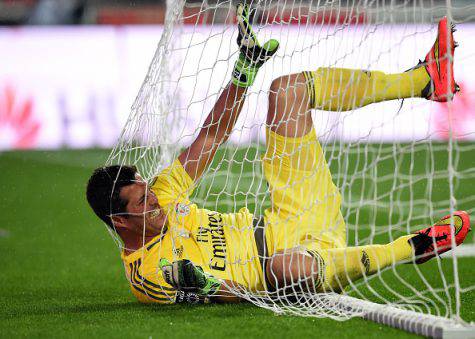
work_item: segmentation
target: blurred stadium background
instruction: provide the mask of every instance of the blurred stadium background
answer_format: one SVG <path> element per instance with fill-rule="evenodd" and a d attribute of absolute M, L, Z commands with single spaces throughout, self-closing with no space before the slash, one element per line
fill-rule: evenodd
<path fill-rule="evenodd" d="M 166 11 L 166 1 L 78 0 L 0 0 L 0 188 L 2 193 L 0 204 L 0 337 L 26 336 L 31 337 L 144 337 L 187 336 L 272 337 L 334 336 L 337 330 L 344 337 L 405 337 L 409 334 L 357 319 L 342 323 L 333 321 L 291 317 L 275 317 L 270 312 L 251 306 L 145 307 L 137 304 L 128 289 L 116 246 L 106 231 L 88 209 L 84 196 L 85 182 L 94 168 L 103 164 L 120 133 L 159 40 Z M 431 122 L 429 131 L 424 122 L 401 130 L 383 129 L 376 136 L 377 141 L 401 141 L 401 150 L 409 140 L 430 137 L 435 143 L 428 148 L 420 147 L 399 160 L 406 165 L 414 161 L 411 154 L 422 160 L 411 169 L 411 175 L 426 175 L 427 159 L 438 159 L 435 171 L 447 169 L 447 123 L 451 123 L 456 141 L 455 163 L 457 167 L 455 196 L 459 201 L 458 208 L 474 212 L 475 166 L 475 102 L 472 96 L 475 91 L 475 65 L 467 63 L 475 54 L 475 3 L 471 0 L 452 0 L 452 14 L 456 22 L 464 23 L 458 33 L 463 41 L 456 61 L 463 91 L 454 103 L 451 113 L 442 107 L 432 105 L 423 116 Z M 348 1 L 327 2 L 331 10 L 315 13 L 309 19 L 316 23 L 337 23 L 360 3 L 366 9 L 354 16 L 355 23 L 370 21 L 389 3 L 393 11 L 383 19 L 394 25 L 428 24 L 446 12 L 446 1 Z M 215 1 L 206 1 L 207 15 L 200 15 L 203 2 L 187 0 L 185 24 L 227 23 L 230 19 L 227 8 L 214 7 Z M 462 288 L 466 288 L 461 312 L 464 320 L 475 320 L 474 300 L 475 270 L 473 258 L 459 258 L 459 266 Z M 437 202 L 448 194 L 447 181 L 442 177 L 430 182 L 437 184 L 432 195 Z M 452 265 L 444 261 L 441 268 L 434 262 L 421 268 L 429 278 L 431 269 L 444 271 L 450 277 Z M 390 176 L 396 165 L 390 160 L 380 165 L 378 175 Z M 406 191 L 400 194 L 400 199 L 424 200 L 425 189 L 420 188 L 411 198 Z M 341 137 L 351 140 L 365 131 L 341 131 Z M 415 285 L 420 283 L 415 272 L 401 272 Z M 366 218 L 350 207 L 348 220 Z M 292 21 L 292 13 L 283 11 L 276 20 Z M 299 8 L 312 7 L 308 1 L 298 1 Z M 239 183 L 247 191 L 252 184 L 244 180 Z M 387 216 L 378 216 L 380 223 L 388 222 Z M 259 13 L 264 19 L 270 13 Z M 337 15 L 332 8 L 341 8 Z"/>

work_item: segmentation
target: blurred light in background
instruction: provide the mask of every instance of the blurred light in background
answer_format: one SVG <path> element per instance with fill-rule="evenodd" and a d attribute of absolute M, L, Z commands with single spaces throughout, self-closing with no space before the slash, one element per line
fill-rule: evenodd
<path fill-rule="evenodd" d="M 122 128 L 160 38 L 166 9 L 164 1 L 24 0 L 0 0 L 0 51 L 0 149 L 112 147 Z M 189 57 L 190 80 L 183 81 L 180 98 L 182 107 L 202 99 L 218 91 L 229 75 L 234 41 L 232 32 L 220 33 L 217 39 L 210 38 L 211 22 L 216 28 L 235 19 L 229 10 L 229 5 L 210 7 L 213 2 L 207 2 L 206 12 L 201 10 L 201 1 L 189 1 L 185 9 L 185 29 L 197 39 L 208 39 L 207 43 L 189 50 L 196 58 Z M 426 138 L 446 140 L 449 115 L 446 106 L 418 101 L 414 104 L 407 102 L 395 119 L 398 103 L 390 103 L 376 119 L 370 109 L 362 110 L 358 115 L 344 114 L 345 124 L 330 137 L 352 141 L 371 132 L 370 140 L 408 140 Z M 396 64 L 399 70 L 409 68 L 415 61 L 414 54 L 423 56 L 433 40 L 433 26 L 424 24 L 445 12 L 444 1 L 431 1 L 431 12 L 411 7 L 412 18 L 404 11 L 392 13 L 391 22 L 402 23 L 388 30 L 381 26 L 371 37 L 370 46 L 382 45 L 388 38 L 383 34 L 390 32 L 397 40 L 392 46 L 405 37 L 395 52 L 405 63 Z M 474 103 L 469 94 L 475 90 L 475 66 L 466 62 L 475 54 L 475 46 L 470 42 L 475 33 L 475 23 L 463 23 L 456 35 L 462 47 L 457 50 L 456 75 L 464 90 L 455 99 L 450 117 L 455 137 L 474 140 L 475 122 Z M 342 18 L 353 17 L 349 25 L 339 39 L 353 39 L 360 24 L 372 23 L 371 11 L 355 11 L 354 7 L 339 9 L 338 13 L 325 9 L 315 11 L 303 1 L 299 8 L 300 22 L 332 26 L 341 24 Z M 269 34 L 282 34 L 282 26 L 287 30 L 285 46 L 279 53 L 290 55 L 293 42 L 309 33 L 291 27 L 296 22 L 294 13 L 273 8 L 257 13 L 261 23 L 285 22 L 289 25 L 276 25 L 275 33 L 268 27 Z M 454 19 L 465 22 L 475 19 L 475 8 L 471 1 L 452 1 Z M 196 114 L 187 113 L 188 135 L 192 135 L 199 122 L 201 112 L 209 110 L 210 101 L 190 107 Z M 224 62 L 211 65 L 202 64 L 203 47 L 213 51 L 225 50 Z M 319 66 L 319 60 L 310 65 L 302 63 L 309 58 L 300 57 L 293 60 L 291 67 L 283 66 L 279 68 L 281 73 L 296 71 Z M 237 143 L 253 141 L 265 134 L 249 128 L 246 135 L 234 135 L 231 140 Z M 381 57 L 370 66 L 387 71 L 394 71 L 394 59 Z M 264 109 L 251 120 L 242 121 L 240 125 L 262 127 Z M 266 95 L 256 95 L 248 100 L 249 107 L 265 107 Z M 368 62 L 376 51 L 369 48 L 363 52 L 361 60 Z M 265 88 L 276 73 L 262 76 L 261 87 Z M 414 110 L 420 113 L 417 122 L 407 129 L 405 121 L 414 121 Z M 320 111 L 322 120 L 332 124 L 331 117 Z M 365 67 L 347 60 L 346 67 Z M 198 85 L 209 82 L 213 91 L 207 92 L 209 87 Z M 217 69 L 213 74 L 196 70 Z M 49 25 L 41 27 L 31 25 Z"/>

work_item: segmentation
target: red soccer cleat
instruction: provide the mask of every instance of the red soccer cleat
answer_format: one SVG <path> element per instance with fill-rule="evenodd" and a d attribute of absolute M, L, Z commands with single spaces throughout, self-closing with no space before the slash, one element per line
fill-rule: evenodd
<path fill-rule="evenodd" d="M 464 240 L 471 229 L 469 215 L 464 211 L 456 211 L 453 215 L 453 226 L 451 224 L 451 215 L 448 215 L 442 218 L 432 226 L 416 232 L 417 235 L 410 239 L 409 242 L 413 247 L 415 251 L 416 261 L 417 265 L 423 263 L 436 256 L 448 251 L 452 248 L 452 233 L 455 238 L 455 242 L 456 246 L 460 245 Z M 453 227 L 453 233 L 451 231 L 450 227 Z"/>
<path fill-rule="evenodd" d="M 454 41 L 453 34 L 455 31 L 455 25 L 451 24 L 449 28 L 447 17 L 443 17 L 439 22 L 438 27 L 438 36 L 433 46 L 425 58 L 424 63 L 427 72 L 431 79 L 427 86 L 422 91 L 422 96 L 430 100 L 444 102 L 452 100 L 454 94 L 460 90 L 454 79 L 453 63 L 454 51 L 458 44 Z"/>

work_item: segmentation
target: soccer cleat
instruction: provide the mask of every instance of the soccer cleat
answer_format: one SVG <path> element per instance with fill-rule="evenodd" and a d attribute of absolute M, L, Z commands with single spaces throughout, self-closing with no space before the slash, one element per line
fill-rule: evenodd
<path fill-rule="evenodd" d="M 417 235 L 408 240 L 414 249 L 417 264 L 423 263 L 436 256 L 448 251 L 452 248 L 452 236 L 454 236 L 456 246 L 460 245 L 464 240 L 470 230 L 470 218 L 466 211 L 456 211 L 453 215 L 453 225 L 451 225 L 451 215 L 448 215 L 442 218 L 432 226 L 416 232 Z M 453 232 L 451 232 L 451 227 L 453 227 Z"/>
<path fill-rule="evenodd" d="M 438 28 L 438 34 L 435 43 L 425 58 L 423 63 L 430 78 L 431 79 L 425 88 L 421 92 L 422 96 L 430 100 L 442 102 L 451 101 L 458 88 L 455 82 L 454 77 L 453 63 L 454 51 L 457 46 L 458 48 L 458 43 L 454 41 L 453 34 L 456 30 L 454 24 L 450 24 L 450 31 L 448 28 L 448 19 L 445 17 L 439 21 Z"/>

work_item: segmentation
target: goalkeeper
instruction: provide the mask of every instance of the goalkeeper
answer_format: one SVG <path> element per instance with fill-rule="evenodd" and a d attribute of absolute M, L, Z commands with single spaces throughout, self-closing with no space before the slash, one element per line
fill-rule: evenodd
<path fill-rule="evenodd" d="M 421 263 L 461 243 L 470 229 L 469 217 L 465 212 L 459 211 L 416 233 L 399 238 L 389 244 L 347 247 L 345 222 L 340 211 L 341 197 L 335 186 L 313 127 L 311 110 L 316 108 L 333 111 L 352 110 L 375 102 L 410 97 L 420 97 L 437 101 L 449 101 L 458 89 L 453 78 L 453 55 L 455 44 L 446 17 L 439 24 L 438 38 L 425 60 L 409 71 L 398 74 L 386 74 L 381 72 L 331 68 L 325 68 L 281 77 L 274 80 L 270 89 L 267 119 L 266 151 L 262 159 L 265 177 L 269 185 L 272 205 L 258 221 L 245 207 L 236 213 L 226 214 L 199 208 L 188 200 L 196 183 L 213 158 L 218 147 L 227 140 L 240 113 L 247 90 L 253 83 L 259 68 L 276 53 L 279 45 L 275 39 L 261 45 L 252 30 L 247 6 L 239 5 L 237 11 L 239 57 L 235 65 L 230 84 L 224 89 L 204 123 L 195 141 L 167 168 L 158 175 L 149 187 L 133 166 L 110 166 L 96 169 L 88 182 L 87 199 L 94 212 L 119 235 L 124 245 L 122 257 L 132 292 L 142 302 L 175 303 L 183 302 L 236 301 L 240 292 L 265 293 L 292 291 L 317 292 L 341 291 L 350 282 L 399 262 L 410 261 Z"/>

